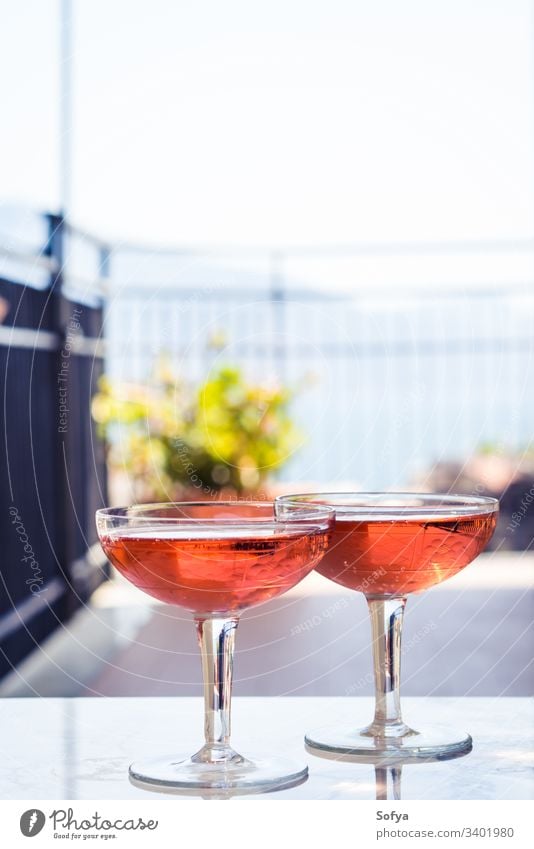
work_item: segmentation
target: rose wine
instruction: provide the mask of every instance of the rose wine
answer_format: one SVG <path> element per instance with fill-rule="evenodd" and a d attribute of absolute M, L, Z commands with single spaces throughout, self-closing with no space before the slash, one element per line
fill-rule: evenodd
<path fill-rule="evenodd" d="M 494 513 L 428 518 L 415 518 L 384 520 L 355 520 L 348 516 L 337 516 L 329 548 L 316 570 L 326 577 L 344 586 L 370 595 L 383 596 L 405 594 L 424 590 L 451 577 L 471 562 L 485 547 L 493 533 L 498 515 Z"/>
<path fill-rule="evenodd" d="M 102 535 L 101 543 L 106 555 L 119 572 L 138 588 L 164 602 L 179 605 L 196 613 L 230 613 L 262 603 L 290 589 L 311 571 L 326 550 L 330 534 L 322 527 L 297 528 L 278 523 L 259 523 L 257 528 L 233 526 L 222 530 L 210 528 L 206 525 L 123 529 Z"/>

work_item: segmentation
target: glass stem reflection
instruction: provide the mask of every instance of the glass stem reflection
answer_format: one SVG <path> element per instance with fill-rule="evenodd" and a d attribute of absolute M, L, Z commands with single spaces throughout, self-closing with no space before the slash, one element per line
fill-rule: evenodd
<path fill-rule="evenodd" d="M 229 762 L 234 763 L 245 761 L 230 746 L 230 718 L 234 644 L 238 621 L 238 617 L 218 618 L 196 618 L 197 633 L 202 657 L 204 700 L 204 723 L 205 743 L 201 750 L 191 759 L 196 762 L 211 763 Z"/>
<path fill-rule="evenodd" d="M 402 766 L 375 766 L 376 793 L 376 800 L 401 800 L 401 786 Z"/>
<path fill-rule="evenodd" d="M 401 637 L 406 597 L 390 598 L 367 597 L 371 620 L 375 687 L 375 713 L 373 722 L 365 732 L 377 736 L 390 736 L 396 738 L 415 733 L 404 724 L 401 713 L 400 690 Z"/>

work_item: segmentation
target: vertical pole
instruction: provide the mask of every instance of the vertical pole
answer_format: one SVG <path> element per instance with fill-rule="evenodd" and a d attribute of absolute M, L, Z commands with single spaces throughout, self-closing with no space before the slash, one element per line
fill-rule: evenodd
<path fill-rule="evenodd" d="M 73 44 L 72 32 L 73 17 L 72 0 L 61 0 L 60 13 L 60 23 L 59 86 L 60 90 L 59 107 L 59 143 L 58 147 L 59 185 L 59 200 L 60 212 L 65 219 L 70 214 L 71 208 L 72 138 L 72 66 Z"/>
<path fill-rule="evenodd" d="M 55 553 L 61 573 L 67 585 L 67 591 L 63 616 L 68 617 L 76 607 L 76 602 L 70 574 L 70 566 L 74 559 L 76 518 L 74 514 L 69 482 L 69 458 L 74 456 L 70 446 L 72 441 L 72 426 L 69 402 L 71 395 L 71 371 L 70 362 L 64 359 L 66 332 L 68 320 L 68 306 L 62 292 L 64 277 L 65 249 L 65 220 L 62 214 L 48 214 L 49 232 L 46 253 L 54 262 L 50 283 L 52 316 L 52 328 L 59 337 L 58 350 L 53 362 L 52 385 L 55 397 L 56 455 L 57 510 L 55 518 L 58 544 Z"/>
<path fill-rule="evenodd" d="M 108 287 L 111 274 L 111 250 L 108 244 L 100 244 L 99 275 L 102 286 L 100 293 L 101 300 L 100 305 L 95 311 L 98 316 L 98 326 L 92 331 L 92 335 L 101 339 L 107 334 L 108 302 L 109 291 Z M 108 502 L 107 479 L 107 464 L 108 446 L 106 440 L 98 438 L 94 430 L 93 449 L 101 503 L 105 506 Z M 96 391 L 98 379 L 106 372 L 106 359 L 97 359 L 93 364 L 95 384 L 94 391 Z M 109 357 L 108 350 L 104 348 L 106 357 Z M 108 563 L 106 570 L 110 567 Z"/>
<path fill-rule="evenodd" d="M 274 357 L 277 375 L 280 380 L 285 380 L 287 369 L 287 363 L 286 314 L 285 285 L 283 267 L 285 257 L 281 251 L 272 251 L 270 255 L 270 295 L 272 307 L 274 334 Z"/>

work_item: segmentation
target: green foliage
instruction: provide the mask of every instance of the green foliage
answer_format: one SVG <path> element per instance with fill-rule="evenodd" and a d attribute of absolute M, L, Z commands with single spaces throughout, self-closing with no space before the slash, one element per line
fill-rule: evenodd
<path fill-rule="evenodd" d="M 221 368 L 195 390 L 178 380 L 164 363 L 159 364 L 150 386 L 113 386 L 106 377 L 101 380 L 98 393 L 93 398 L 92 413 L 100 432 L 111 446 L 110 457 L 111 466 L 126 471 L 136 484 L 140 498 L 166 498 L 181 487 L 213 494 L 224 488 L 230 488 L 240 494 L 257 490 L 270 474 L 286 462 L 302 439 L 288 412 L 293 393 L 277 385 L 248 383 L 239 368 L 226 366 Z"/>
<path fill-rule="evenodd" d="M 498 440 L 480 442 L 477 449 L 477 454 L 481 456 L 494 457 L 496 456 L 520 462 L 521 459 L 530 458 L 534 457 L 534 446 L 530 443 L 521 445 L 519 448 L 512 448 L 510 445 Z"/>

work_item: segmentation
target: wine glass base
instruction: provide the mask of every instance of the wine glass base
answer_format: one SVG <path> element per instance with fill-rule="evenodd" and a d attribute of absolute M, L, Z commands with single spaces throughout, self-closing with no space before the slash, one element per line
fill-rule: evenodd
<path fill-rule="evenodd" d="M 130 779 L 135 783 L 150 789 L 163 791 L 167 790 L 214 791 L 218 793 L 231 795 L 240 793 L 267 792 L 288 788 L 304 782 L 308 776 L 308 765 L 295 763 L 290 760 L 275 758 L 243 759 L 242 763 L 222 764 L 197 763 L 190 758 L 182 759 L 178 757 L 155 760 L 135 762 L 129 768 Z"/>
<path fill-rule="evenodd" d="M 408 734 L 400 737 L 374 736 L 366 729 L 355 729 L 351 726 L 319 729 L 306 735 L 305 740 L 307 750 L 313 754 L 321 756 L 334 755 L 352 760 L 375 764 L 431 760 L 445 760 L 467 754 L 472 750 L 472 737 L 468 734 L 456 734 L 446 726 L 433 725 L 427 727 L 421 732 L 412 731 Z"/>

